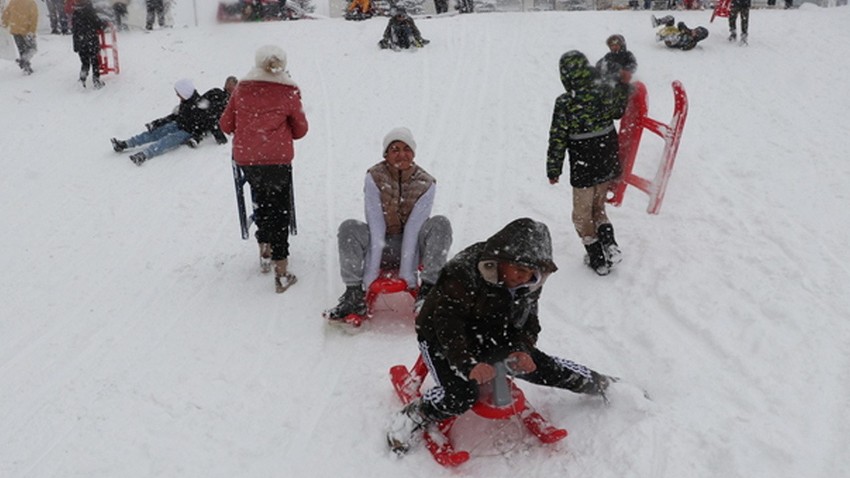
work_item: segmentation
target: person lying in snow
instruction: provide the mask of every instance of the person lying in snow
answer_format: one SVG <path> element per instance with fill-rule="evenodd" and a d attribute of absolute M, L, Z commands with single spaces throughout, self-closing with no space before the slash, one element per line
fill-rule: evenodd
<path fill-rule="evenodd" d="M 657 28 L 656 33 L 656 41 L 660 42 L 663 41 L 667 47 L 685 50 L 692 50 L 697 44 L 697 43 L 708 37 L 709 33 L 707 29 L 703 27 L 698 27 L 690 30 L 683 21 L 676 24 L 673 16 L 668 15 L 658 19 L 654 16 L 651 17 L 653 27 Z"/>

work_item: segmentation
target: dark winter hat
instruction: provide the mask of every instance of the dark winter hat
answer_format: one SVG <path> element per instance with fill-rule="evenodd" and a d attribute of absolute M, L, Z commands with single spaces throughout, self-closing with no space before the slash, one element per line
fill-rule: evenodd
<path fill-rule="evenodd" d="M 606 43 L 609 48 L 614 44 L 618 44 L 624 50 L 626 50 L 626 43 L 625 38 L 619 34 L 615 34 L 608 37 Z"/>
<path fill-rule="evenodd" d="M 175 83 L 174 88 L 177 94 L 184 100 L 191 98 L 194 94 L 196 90 L 192 80 L 185 78 L 179 80 Z"/>
<path fill-rule="evenodd" d="M 521 218 L 513 221 L 488 239 L 485 244 L 485 249 L 481 257 L 483 261 L 506 261 L 534 268 L 545 274 L 553 273 L 558 269 L 553 260 L 553 253 L 550 233 L 546 224 L 529 218 Z"/>
<path fill-rule="evenodd" d="M 408 145 L 415 153 L 416 149 L 416 143 L 410 130 L 405 127 L 397 127 L 390 131 L 383 139 L 383 150 L 384 155 L 391 144 L 396 141 L 401 141 Z"/>

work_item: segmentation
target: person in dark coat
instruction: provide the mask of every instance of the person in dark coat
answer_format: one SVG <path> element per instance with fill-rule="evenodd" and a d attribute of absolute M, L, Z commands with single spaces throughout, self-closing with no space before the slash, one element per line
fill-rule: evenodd
<path fill-rule="evenodd" d="M 423 38 L 412 17 L 407 14 L 405 9 L 401 7 L 397 7 L 395 12 L 389 20 L 384 32 L 383 37 L 379 42 L 380 49 L 391 49 L 396 50 L 414 47 L 420 48 L 428 44 L 430 41 Z"/>
<path fill-rule="evenodd" d="M 610 50 L 604 57 L 597 62 L 596 67 L 599 71 L 600 75 L 613 86 L 622 81 L 628 83 L 637 68 L 637 62 L 633 53 L 627 49 L 625 38 L 622 35 L 616 34 L 611 36 L 605 41 Z"/>
<path fill-rule="evenodd" d="M 238 83 L 238 79 L 234 76 L 229 76 L 225 81 L 224 88 L 212 88 L 203 94 L 202 98 L 208 102 L 208 112 L 207 117 L 209 124 L 205 129 L 210 132 L 218 144 L 226 144 L 228 141 L 226 135 L 221 131 L 219 123 L 220 118 L 226 107 L 231 94 L 235 89 Z"/>
<path fill-rule="evenodd" d="M 621 79 L 614 87 L 600 79 L 598 71 L 589 64 L 584 54 L 574 50 L 563 54 L 559 63 L 561 80 L 566 92 L 556 99 L 551 123 L 547 156 L 547 174 L 550 184 L 557 184 L 562 173 L 565 154 L 569 150 L 569 166 L 573 200 L 572 220 L 576 230 L 587 252 L 588 265 L 599 275 L 608 275 L 612 266 L 621 260 L 620 249 L 614 238 L 613 226 L 605 211 L 605 205 L 610 183 L 618 178 L 621 173 L 618 155 L 618 136 L 613 122 L 622 116 L 628 100 L 629 84 Z"/>
<path fill-rule="evenodd" d="M 100 62 L 99 57 L 100 45 L 98 32 L 106 27 L 106 22 L 100 18 L 94 8 L 91 0 L 79 0 L 74 4 L 72 18 L 72 27 L 73 49 L 78 53 L 81 64 L 79 79 L 85 88 L 89 70 L 92 72 L 92 82 L 95 89 L 100 89 L 104 85 L 100 79 Z"/>
<path fill-rule="evenodd" d="M 575 362 L 545 354 L 536 346 L 541 327 L 538 316 L 538 303 L 544 283 L 558 269 L 552 258 L 552 245 L 548 226 L 525 217 L 511 222 L 484 242 L 473 244 L 458 254 L 444 266 L 434 287 L 429 293 L 416 320 L 417 338 L 424 362 L 437 385 L 406 406 L 393 417 L 387 436 L 389 445 L 396 452 L 406 452 L 426 425 L 460 415 L 470 409 L 479 398 L 479 387 L 496 377 L 493 364 L 505 361 L 512 375 L 535 384 L 565 389 L 581 394 L 604 395 L 611 379 Z"/>
<path fill-rule="evenodd" d="M 195 148 L 209 130 L 212 123 L 209 101 L 203 98 L 196 90 L 191 80 L 187 79 L 181 79 L 175 83 L 175 91 L 180 100 L 175 112 L 145 125 L 147 130 L 126 140 L 111 139 L 113 149 L 117 152 L 122 152 L 127 149 L 149 144 L 145 149 L 130 156 L 131 160 L 137 165 L 143 164 L 146 160 L 174 149 L 184 144 Z"/>

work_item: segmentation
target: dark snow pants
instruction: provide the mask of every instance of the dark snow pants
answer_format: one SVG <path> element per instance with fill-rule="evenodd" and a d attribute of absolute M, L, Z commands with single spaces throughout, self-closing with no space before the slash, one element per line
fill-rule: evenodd
<path fill-rule="evenodd" d="M 258 243 L 270 243 L 272 250 L 272 260 L 281 260 L 289 257 L 289 232 L 292 202 L 291 201 L 292 165 L 269 165 L 267 166 L 245 166 L 241 167 L 250 186 L 253 203 L 254 221 L 257 226 L 257 230 L 255 234 Z"/>
<path fill-rule="evenodd" d="M 423 393 L 422 412 L 430 420 L 439 421 L 463 414 L 475 404 L 479 396 L 479 386 L 477 382 L 469 379 L 455 369 L 440 350 L 435 350 L 426 342 L 419 342 L 420 350 L 430 374 L 436 385 Z M 529 354 L 538 368 L 533 372 L 515 377 L 531 383 L 565 389 L 578 393 L 585 393 L 589 385 L 595 381 L 594 372 L 585 366 L 562 358 L 550 356 L 535 348 Z"/>
<path fill-rule="evenodd" d="M 739 13 L 741 18 L 741 31 L 742 35 L 748 35 L 748 29 L 749 7 L 743 8 L 737 7 L 733 5 L 730 10 L 729 21 L 729 26 L 730 32 L 736 32 L 736 21 Z"/>

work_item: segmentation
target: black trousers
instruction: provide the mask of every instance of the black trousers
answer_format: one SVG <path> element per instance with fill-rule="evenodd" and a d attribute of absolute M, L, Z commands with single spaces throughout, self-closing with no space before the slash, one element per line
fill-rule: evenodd
<path fill-rule="evenodd" d="M 80 79 L 86 79 L 89 70 L 91 70 L 93 79 L 99 79 L 100 75 L 100 66 L 99 53 L 83 52 L 78 52 L 81 63 Z"/>
<path fill-rule="evenodd" d="M 432 349 L 427 342 L 420 342 L 420 350 L 436 386 L 423 393 L 422 411 L 427 418 L 438 421 L 462 414 L 473 407 L 479 396 L 479 387 L 476 381 L 470 380 L 454 369 L 441 351 Z M 593 372 L 587 367 L 565 359 L 548 355 L 535 348 L 529 354 L 537 367 L 534 372 L 515 377 L 531 383 L 565 389 L 581 394 L 587 385 L 594 380 Z"/>
<path fill-rule="evenodd" d="M 242 166 L 245 176 L 250 186 L 253 203 L 254 221 L 257 226 L 257 230 L 255 234 L 258 243 L 270 243 L 272 250 L 272 260 L 281 260 L 289 257 L 289 231 L 292 200 L 291 196 L 292 176 L 292 165 L 270 165 L 268 166 Z"/>

